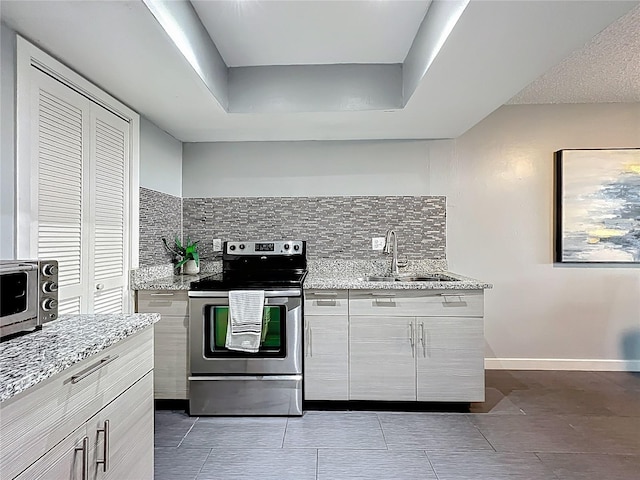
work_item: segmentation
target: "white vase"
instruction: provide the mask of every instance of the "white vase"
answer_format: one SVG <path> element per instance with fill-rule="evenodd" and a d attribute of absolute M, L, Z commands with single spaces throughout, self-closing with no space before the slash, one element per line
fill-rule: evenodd
<path fill-rule="evenodd" d="M 183 273 L 187 275 L 193 275 L 198 274 L 200 270 L 198 265 L 196 264 L 195 260 L 189 260 L 184 264 L 183 269 Z"/>

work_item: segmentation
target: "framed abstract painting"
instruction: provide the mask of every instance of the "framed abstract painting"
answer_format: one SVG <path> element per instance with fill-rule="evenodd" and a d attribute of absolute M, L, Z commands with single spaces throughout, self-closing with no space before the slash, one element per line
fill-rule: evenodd
<path fill-rule="evenodd" d="M 555 152 L 555 262 L 566 263 L 640 263 L 640 149 L 568 149 Z"/>

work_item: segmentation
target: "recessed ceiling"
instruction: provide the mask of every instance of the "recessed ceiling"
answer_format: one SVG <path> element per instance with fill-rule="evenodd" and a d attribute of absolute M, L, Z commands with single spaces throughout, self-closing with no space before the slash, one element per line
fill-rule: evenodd
<path fill-rule="evenodd" d="M 246 66 L 361 63 L 403 63 L 431 0 L 361 1 L 222 1 L 196 0 L 191 2 L 227 65 L 231 67 Z"/>
<path fill-rule="evenodd" d="M 227 113 L 141 1 L 99 2 L 51 1 L 40 2 L 2 0 L 0 7 L 3 22 L 182 141 L 321 140 L 425 138 L 451 138 L 459 136 L 587 42 L 610 24 L 636 6 L 638 2 L 595 0 L 557 2 L 472 0 L 430 66 L 404 109 L 385 111 L 278 113 Z M 345 50 L 352 48 L 357 53 L 361 32 L 343 41 Z M 302 64 L 318 63 L 323 57 L 314 57 L 310 54 L 297 57 Z M 295 62 L 295 50 L 290 48 L 280 62 Z M 302 8 L 309 2 L 267 2 Z M 386 1 L 360 2 L 374 9 Z M 323 60 L 330 61 L 336 54 L 327 50 Z M 368 34 L 370 42 L 379 41 L 378 35 Z M 635 16 L 631 21 L 637 32 L 640 27 Z M 216 40 L 217 47 L 222 51 L 221 40 Z M 305 22 L 314 15 L 302 15 Z M 620 73 L 636 73 L 633 68 Z M 569 76 L 569 81 L 576 81 L 576 76 Z M 393 43 L 398 50 L 402 42 Z M 228 4 L 237 2 L 212 2 Z"/>

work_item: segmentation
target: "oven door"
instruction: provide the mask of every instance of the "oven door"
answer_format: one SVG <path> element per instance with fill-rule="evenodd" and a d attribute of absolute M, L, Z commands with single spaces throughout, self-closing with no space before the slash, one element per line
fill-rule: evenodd
<path fill-rule="evenodd" d="M 0 266 L 0 325 L 2 329 L 2 335 L 13 333 L 37 324 L 38 314 L 38 270 L 36 265 L 28 264 L 9 264 Z"/>
<path fill-rule="evenodd" d="M 241 375 L 298 374 L 302 373 L 302 315 L 301 296 L 287 296 L 287 291 L 276 292 L 265 291 L 265 301 L 263 321 L 263 329 L 259 351 L 255 353 L 249 353 L 226 349 L 225 345 L 228 323 L 229 304 L 228 299 L 228 292 L 190 292 L 190 300 L 189 307 L 190 315 L 189 332 L 190 368 L 192 375 L 217 375 L 222 374 Z M 192 295 L 208 295 L 195 297 Z"/>

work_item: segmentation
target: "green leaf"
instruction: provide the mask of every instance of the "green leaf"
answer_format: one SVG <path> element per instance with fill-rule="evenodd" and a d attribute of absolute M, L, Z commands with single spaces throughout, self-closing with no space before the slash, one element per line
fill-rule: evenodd
<path fill-rule="evenodd" d="M 198 266 L 199 268 L 199 255 L 197 251 L 194 251 L 192 255 L 197 267 Z"/>

